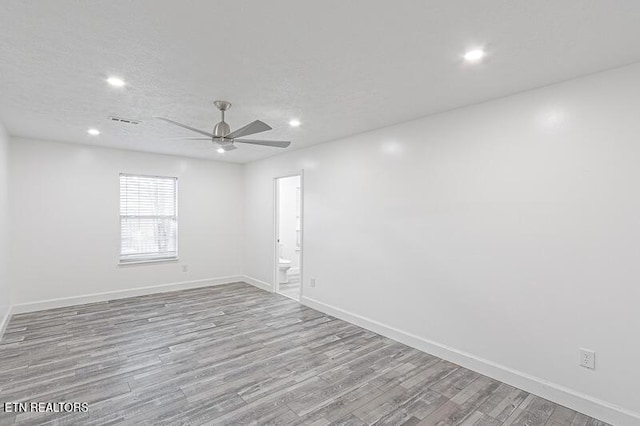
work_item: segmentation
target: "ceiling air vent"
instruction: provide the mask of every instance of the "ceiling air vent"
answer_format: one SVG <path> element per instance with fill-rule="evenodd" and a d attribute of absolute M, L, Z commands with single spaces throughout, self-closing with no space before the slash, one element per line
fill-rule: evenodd
<path fill-rule="evenodd" d="M 130 119 L 119 117 L 114 116 L 110 116 L 109 119 L 112 121 L 120 123 L 133 125 L 137 125 L 141 123 L 141 121 L 137 120 Z"/>

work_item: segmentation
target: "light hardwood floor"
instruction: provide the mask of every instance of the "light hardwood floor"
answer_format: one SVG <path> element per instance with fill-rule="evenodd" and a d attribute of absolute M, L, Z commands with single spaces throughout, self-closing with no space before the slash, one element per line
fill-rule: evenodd
<path fill-rule="evenodd" d="M 144 296 L 13 316 L 0 346 L 0 403 L 11 401 L 70 401 L 90 403 L 87 414 L 0 414 L 0 424 L 161 424 L 299 424 L 482 425 L 600 426 L 605 424 L 507 385 L 308 308 L 280 295 L 268 293 L 243 283 Z"/>

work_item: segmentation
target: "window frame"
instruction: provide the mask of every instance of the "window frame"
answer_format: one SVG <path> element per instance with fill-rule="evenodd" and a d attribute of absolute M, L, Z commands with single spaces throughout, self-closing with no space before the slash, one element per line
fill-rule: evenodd
<path fill-rule="evenodd" d="M 132 265 L 146 263 L 173 262 L 179 260 L 179 225 L 178 202 L 178 176 L 149 175 L 133 173 L 119 173 L 118 177 L 119 199 L 118 197 L 119 225 L 119 260 L 118 265 Z M 122 214 L 122 206 L 121 201 L 122 193 L 122 189 L 121 185 L 122 177 L 156 178 L 167 179 L 172 179 L 174 182 L 174 200 L 175 212 L 174 216 L 147 216 L 150 217 L 164 217 L 174 219 L 176 224 L 175 237 L 175 255 L 167 256 L 155 256 L 137 257 L 128 259 L 123 257 L 122 250 L 122 233 L 123 217 L 133 217 Z"/>

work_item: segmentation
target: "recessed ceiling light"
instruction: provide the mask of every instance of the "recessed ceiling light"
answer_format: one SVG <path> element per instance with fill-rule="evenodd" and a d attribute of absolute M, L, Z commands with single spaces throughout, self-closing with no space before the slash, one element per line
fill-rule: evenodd
<path fill-rule="evenodd" d="M 296 119 L 292 119 L 289 123 L 291 127 L 298 127 L 302 124 L 301 123 L 300 121 Z"/>
<path fill-rule="evenodd" d="M 468 51 L 464 54 L 464 59 L 468 62 L 478 62 L 484 58 L 486 54 L 486 52 L 482 49 L 476 49 Z"/>
<path fill-rule="evenodd" d="M 87 132 L 91 135 L 96 136 L 100 134 L 100 131 L 94 128 L 89 128 Z"/>
<path fill-rule="evenodd" d="M 217 149 L 217 152 L 220 154 L 224 154 L 225 152 L 225 150 L 221 147 Z"/>
<path fill-rule="evenodd" d="M 111 85 L 115 87 L 123 87 L 126 83 L 121 78 L 115 77 L 109 77 L 107 80 L 107 82 Z"/>

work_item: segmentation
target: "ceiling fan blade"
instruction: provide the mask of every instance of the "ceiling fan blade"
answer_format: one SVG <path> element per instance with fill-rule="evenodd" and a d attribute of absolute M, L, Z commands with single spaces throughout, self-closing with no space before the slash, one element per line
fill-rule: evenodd
<path fill-rule="evenodd" d="M 203 140 L 212 141 L 212 138 L 210 137 L 182 137 L 178 138 L 174 138 L 174 139 L 187 140 Z"/>
<path fill-rule="evenodd" d="M 208 136 L 213 139 L 214 135 L 208 132 L 194 128 L 184 124 L 165 118 L 161 117 L 155 117 L 155 118 L 175 125 L 195 132 Z"/>
<path fill-rule="evenodd" d="M 225 136 L 225 138 L 232 139 L 238 138 L 240 137 L 262 132 L 267 131 L 273 129 L 268 125 L 260 120 L 256 120 L 249 124 L 232 132 Z"/>
<path fill-rule="evenodd" d="M 237 143 L 242 143 L 273 147 L 284 148 L 288 147 L 292 143 L 289 141 L 275 141 L 265 140 L 243 139 L 237 139 L 233 141 Z"/>

